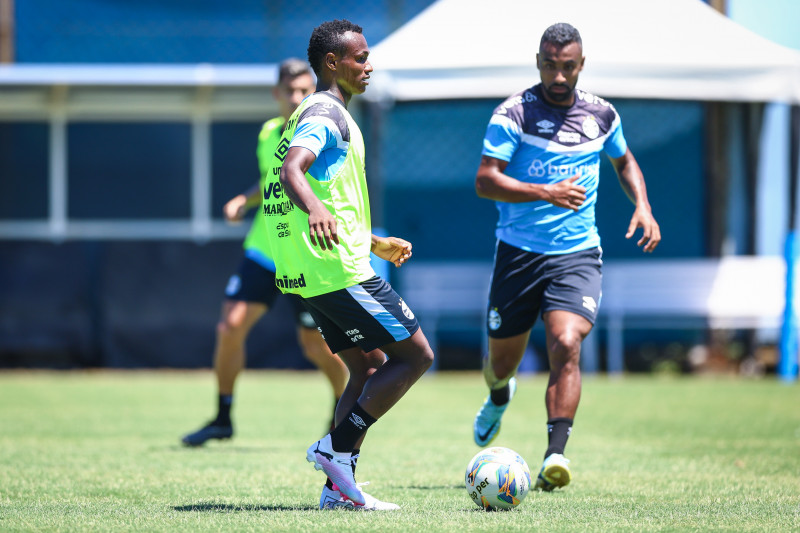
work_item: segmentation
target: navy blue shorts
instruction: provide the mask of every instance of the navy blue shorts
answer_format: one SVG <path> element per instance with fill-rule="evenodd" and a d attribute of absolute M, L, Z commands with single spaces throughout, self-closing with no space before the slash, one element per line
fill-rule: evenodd
<path fill-rule="evenodd" d="M 420 328 L 414 315 L 406 304 L 385 280 L 376 276 L 368 280 L 344 289 L 309 298 L 303 300 L 318 326 L 326 342 L 333 353 L 358 346 L 365 352 L 408 338 Z"/>
<path fill-rule="evenodd" d="M 493 338 L 508 338 L 531 330 L 539 315 L 554 310 L 565 310 L 582 316 L 594 324 L 597 314 L 601 297 L 602 271 L 602 250 L 598 247 L 573 253 L 554 255 L 539 254 L 522 250 L 498 240 L 489 297 L 487 319 L 488 335 Z"/>
<path fill-rule="evenodd" d="M 281 292 L 275 284 L 275 273 L 265 268 L 257 262 L 247 257 L 243 257 L 237 272 L 229 280 L 225 292 L 225 298 L 229 300 L 261 303 L 271 308 Z M 317 327 L 316 323 L 304 305 L 300 297 L 293 294 L 286 294 L 290 299 L 297 326 L 313 329 Z"/>

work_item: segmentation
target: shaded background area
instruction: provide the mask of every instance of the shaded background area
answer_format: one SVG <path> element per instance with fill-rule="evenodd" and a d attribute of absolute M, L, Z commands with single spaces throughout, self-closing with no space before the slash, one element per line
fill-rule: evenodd
<path fill-rule="evenodd" d="M 155 239 L 129 238 L 97 240 L 19 239 L 0 234 L 0 367 L 205 367 L 211 364 L 215 327 L 225 284 L 238 265 L 246 224 L 226 236 L 212 239 Z M 288 56 L 304 57 L 311 29 L 326 19 L 347 18 L 363 26 L 366 39 L 373 46 L 434 2 L 426 0 L 307 2 L 240 0 L 223 4 L 216 1 L 15 0 L 13 61 L 20 64 L 274 64 Z M 414 261 L 492 261 L 496 207 L 474 195 L 473 184 L 485 128 L 497 99 L 399 102 L 381 109 L 356 100 L 352 110 L 364 132 L 375 225 L 414 242 Z M 724 246 L 738 254 L 757 254 L 754 164 L 748 146 L 758 128 L 744 131 L 736 121 L 728 129 L 726 163 L 736 196 L 730 200 L 729 219 L 718 220 L 718 185 L 709 172 L 709 138 L 720 130 L 714 118 L 723 107 L 732 116 L 761 115 L 764 106 L 686 101 L 614 99 L 629 144 L 645 174 L 651 203 L 665 237 L 655 256 L 660 259 L 717 257 Z M 192 218 L 192 122 L 168 114 L 157 119 L 79 117 L 66 124 L 67 219 L 90 223 L 110 219 L 153 224 L 155 228 Z M 47 220 L 53 194 L 48 156 L 53 140 L 48 122 L 36 117 L 0 119 L 0 222 Z M 215 223 L 221 223 L 222 204 L 257 180 L 256 137 L 265 116 L 210 117 L 209 208 Z M 645 372 L 667 363 L 681 370 L 690 369 L 691 348 L 714 341 L 704 329 L 636 330 L 625 336 L 626 368 Z M 290 308 L 281 298 L 271 313 L 256 326 L 248 341 L 248 367 L 310 368 L 297 347 Z M 618 184 L 612 166 L 603 159 L 597 216 L 606 261 L 648 259 L 624 236 L 632 208 Z M 479 368 L 483 338 L 481 321 L 450 318 L 441 322 L 439 364 L 442 369 Z M 752 331 L 727 332 L 723 360 L 753 355 Z M 543 369 L 542 331 L 535 329 L 525 369 Z M 403 284 L 392 271 L 389 277 L 402 295 Z M 603 347 L 606 333 L 598 327 L 598 344 Z M 531 85 L 538 81 L 538 72 L 531 70 Z M 43 93 L 42 108 L 52 105 Z"/>
<path fill-rule="evenodd" d="M 216 323 L 227 278 L 238 266 L 241 244 L 236 242 L 217 242 L 204 245 L 180 242 L 96 242 L 42 243 L 0 243 L 0 275 L 2 282 L 0 305 L 0 366 L 72 368 L 78 366 L 132 368 L 137 367 L 165 367 L 186 368 L 211 366 Z M 295 341 L 296 331 L 289 302 L 279 297 L 268 319 L 262 320 L 253 330 L 248 340 L 249 366 L 276 368 L 313 368 L 303 357 Z"/>

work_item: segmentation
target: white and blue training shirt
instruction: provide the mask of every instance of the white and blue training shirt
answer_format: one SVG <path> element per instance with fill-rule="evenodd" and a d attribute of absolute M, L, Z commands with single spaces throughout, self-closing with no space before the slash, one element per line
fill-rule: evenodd
<path fill-rule="evenodd" d="M 482 154 L 508 162 L 503 173 L 522 182 L 542 184 L 552 184 L 576 175 L 580 176 L 576 184 L 586 187 L 586 200 L 577 212 L 542 201 L 518 203 L 496 202 L 499 213 L 496 238 L 524 250 L 542 254 L 559 254 L 575 252 L 599 246 L 600 239 L 595 223 L 595 209 L 599 180 L 600 152 L 604 151 L 612 158 L 622 157 L 628 151 L 619 116 L 613 106 L 601 98 L 577 89 L 575 103 L 568 107 L 555 106 L 545 102 L 540 83 L 508 98 L 494 110 L 485 135 Z"/>

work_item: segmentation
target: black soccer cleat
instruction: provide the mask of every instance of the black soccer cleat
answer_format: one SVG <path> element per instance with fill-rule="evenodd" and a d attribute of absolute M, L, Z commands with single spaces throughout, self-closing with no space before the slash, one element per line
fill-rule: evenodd
<path fill-rule="evenodd" d="M 196 432 L 188 434 L 181 439 L 182 443 L 186 446 L 194 447 L 201 446 L 207 441 L 211 439 L 217 439 L 221 440 L 230 439 L 233 435 L 233 429 L 232 425 L 218 425 L 214 422 L 211 422 Z"/>

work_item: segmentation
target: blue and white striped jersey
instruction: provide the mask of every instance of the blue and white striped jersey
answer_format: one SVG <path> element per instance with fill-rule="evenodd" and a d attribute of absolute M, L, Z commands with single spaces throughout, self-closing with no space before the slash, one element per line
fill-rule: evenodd
<path fill-rule="evenodd" d="M 555 183 L 576 175 L 580 176 L 576 183 L 585 187 L 587 199 L 577 212 L 540 201 L 521 203 L 496 202 L 499 214 L 496 232 L 497 238 L 515 247 L 540 254 L 560 254 L 574 252 L 599 246 L 600 239 L 595 223 L 595 209 L 599 180 L 600 152 L 604 151 L 614 159 L 626 154 L 627 147 L 619 116 L 613 106 L 605 100 L 577 89 L 575 103 L 569 107 L 561 107 L 548 104 L 542 95 L 540 83 L 508 98 L 494 110 L 485 135 L 482 154 L 508 162 L 504 174 L 524 182 L 543 184 Z"/>
<path fill-rule="evenodd" d="M 299 146 L 307 149 L 315 155 L 316 159 L 307 172 L 317 180 L 322 182 L 331 180 L 341 169 L 346 159 L 350 140 L 350 131 L 342 110 L 344 106 L 342 102 L 333 96 L 325 92 L 319 92 L 306 97 L 318 100 L 311 104 L 300 114 L 296 131 L 289 147 Z"/>

